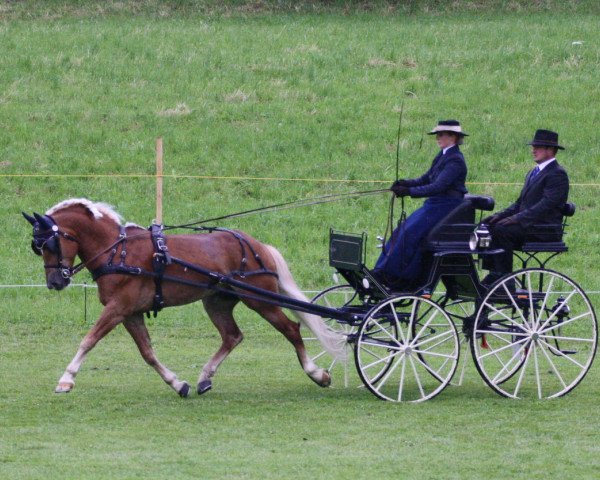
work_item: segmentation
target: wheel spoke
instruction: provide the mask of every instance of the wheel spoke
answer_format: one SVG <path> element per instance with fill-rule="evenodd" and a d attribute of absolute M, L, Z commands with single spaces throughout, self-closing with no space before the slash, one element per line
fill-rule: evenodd
<path fill-rule="evenodd" d="M 401 362 L 401 372 L 399 385 L 398 392 L 398 402 L 402 401 L 402 396 L 404 385 L 405 374 L 406 364 L 405 357 L 401 357 L 398 362 Z"/>
<path fill-rule="evenodd" d="M 438 312 L 434 311 L 427 321 L 422 326 L 418 333 L 416 334 L 410 344 L 414 344 L 414 343 L 428 326 L 430 324 L 434 317 L 437 313 Z"/>
<path fill-rule="evenodd" d="M 565 306 L 574 294 L 577 293 L 577 289 L 574 289 L 554 310 L 550 316 L 546 320 L 539 329 L 543 331 L 545 329 L 549 322 L 553 320 L 561 309 Z"/>
<path fill-rule="evenodd" d="M 403 352 L 399 358 L 399 361 L 395 362 L 389 369 L 384 376 L 384 377 L 379 380 L 378 379 L 378 384 L 376 388 L 374 389 L 378 392 L 380 392 L 381 388 L 386 384 L 388 379 L 396 369 L 398 365 L 406 361 L 406 356 Z"/>
<path fill-rule="evenodd" d="M 450 338 L 452 337 L 453 332 L 449 330 L 448 331 L 441 333 L 437 335 L 434 335 L 424 340 L 419 343 L 411 343 L 412 347 L 420 349 L 423 345 L 427 345 L 434 341 L 440 340 L 439 342 L 429 346 L 425 351 L 436 347 L 446 342 Z"/>
<path fill-rule="evenodd" d="M 431 367 L 424 362 L 418 357 L 416 357 L 417 362 L 422 365 L 423 369 L 424 368 L 441 383 L 445 380 L 437 373 L 445 366 L 447 361 L 443 363 L 441 367 L 438 370 L 438 371 L 434 371 Z"/>
<path fill-rule="evenodd" d="M 508 372 L 508 368 L 506 368 L 516 361 L 520 361 L 519 357 L 525 349 L 526 345 L 522 344 L 518 349 L 514 351 L 513 355 L 506 363 L 500 362 L 503 366 L 503 367 L 496 375 L 491 381 L 496 382 L 507 372 Z M 528 351 L 526 354 L 527 355 Z"/>
<path fill-rule="evenodd" d="M 567 385 L 562 377 L 555 364 L 552 360 L 550 356 L 547 352 L 545 348 L 542 348 L 540 345 L 540 349 L 545 357 L 550 366 L 551 367 L 554 374 L 559 380 L 561 383 L 564 389 L 566 389 Z"/>
<path fill-rule="evenodd" d="M 422 351 L 415 349 L 414 351 L 422 355 L 428 355 L 433 357 L 449 359 L 456 358 L 455 356 L 450 354 L 446 354 L 428 351 L 427 350 L 423 351 Z"/>
<path fill-rule="evenodd" d="M 409 359 L 419 390 L 421 394 L 422 399 L 427 396 L 426 395 L 423 388 L 420 377 L 417 371 L 416 366 L 412 357 L 413 356 L 408 356 Z"/>
<path fill-rule="evenodd" d="M 530 337 L 525 337 L 519 340 L 519 341 L 508 344 L 498 348 L 489 352 L 483 355 L 479 356 L 480 359 L 484 359 L 492 355 L 497 354 L 507 349 L 526 342 L 529 338 Z"/>
<path fill-rule="evenodd" d="M 485 334 L 494 336 L 498 336 L 498 338 L 502 338 L 499 336 L 504 335 L 512 337 L 528 337 L 531 335 L 528 333 L 524 333 L 511 331 L 505 330 L 507 331 L 497 330 L 478 330 L 476 331 L 477 335 L 481 334 Z M 505 341 L 507 340 L 502 340 Z"/>
<path fill-rule="evenodd" d="M 363 344 L 366 345 L 377 347 L 384 348 L 387 350 L 401 351 L 402 347 L 401 345 L 396 345 L 398 346 L 391 345 L 383 340 L 378 341 L 378 339 L 373 339 L 369 338 L 368 340 L 363 341 Z"/>
<path fill-rule="evenodd" d="M 383 362 L 387 362 L 395 356 L 396 356 L 400 353 L 401 355 L 405 355 L 404 354 L 403 352 L 395 352 L 385 357 L 378 357 L 378 359 L 371 363 L 364 366 L 365 369 L 369 369 L 374 366 L 381 364 Z"/>
<path fill-rule="evenodd" d="M 371 319 L 373 323 L 379 327 L 381 332 L 388 336 L 398 347 L 401 347 L 401 345 L 407 342 L 403 339 L 405 338 L 402 339 L 402 343 L 398 342 L 398 341 L 395 336 L 394 336 L 376 320 L 375 319 Z M 401 337 L 403 337 L 402 330 L 396 315 L 396 312 L 393 311 L 398 327 L 398 329 L 401 333 Z M 390 348 L 392 348 L 391 345 Z M 377 333 L 379 332 L 374 332 Z"/>
<path fill-rule="evenodd" d="M 531 328 L 528 322 L 523 315 L 522 310 L 517 304 L 514 298 L 513 293 L 510 292 L 505 281 L 502 285 L 506 293 L 506 294 L 510 299 L 514 309 L 518 312 L 520 317 L 523 322 L 523 324 L 527 326 L 527 328 Z M 520 324 L 516 324 L 516 325 L 520 326 Z"/>
<path fill-rule="evenodd" d="M 531 349 L 529 349 L 526 353 L 524 362 L 521 368 L 521 369 L 515 389 L 512 395 L 514 397 L 518 397 L 518 393 L 520 389 L 524 376 L 526 370 L 529 362 Z"/>
<path fill-rule="evenodd" d="M 584 338 L 576 337 L 569 337 L 554 335 L 540 335 L 540 338 L 552 340 L 573 341 L 576 342 L 595 343 L 595 339 Z"/>
<path fill-rule="evenodd" d="M 556 277 L 551 275 L 550 280 L 550 281 L 545 294 L 541 307 L 540 306 L 539 314 L 535 321 L 535 327 L 539 327 L 540 324 L 542 319 L 542 316 L 545 310 L 546 306 L 547 303 L 551 293 L 553 293 L 552 288 L 554 281 Z"/>
<path fill-rule="evenodd" d="M 556 348 L 551 344 L 547 342 L 544 340 L 542 340 L 542 343 L 551 351 L 558 356 L 563 358 L 571 362 L 579 367 L 580 368 L 584 370 L 585 366 L 581 364 L 574 359 L 571 356 L 564 353 L 560 350 Z"/>
<path fill-rule="evenodd" d="M 548 332 L 557 327 L 561 328 L 567 325 L 584 317 L 592 315 L 593 317 L 593 311 L 589 311 L 564 321 L 559 324 L 553 325 L 547 328 L 543 327 L 540 329 L 540 333 L 544 333 Z"/>
<path fill-rule="evenodd" d="M 525 332 L 528 330 L 524 328 L 523 328 L 522 324 L 519 323 L 503 312 L 497 309 L 492 305 L 486 302 L 483 304 L 489 308 L 489 309 L 503 317 L 516 327 Z"/>
<path fill-rule="evenodd" d="M 539 369 L 537 349 L 537 342 L 531 342 L 532 355 L 534 359 L 534 367 L 537 387 L 538 399 L 542 399 L 542 390 L 541 379 Z"/>
<path fill-rule="evenodd" d="M 529 301 L 529 305 L 530 309 L 529 314 L 530 320 L 527 324 L 529 327 L 534 326 L 536 322 L 535 317 L 535 311 L 533 301 L 533 290 L 531 286 L 531 274 L 529 271 L 526 276 L 527 280 L 527 286 Z"/>

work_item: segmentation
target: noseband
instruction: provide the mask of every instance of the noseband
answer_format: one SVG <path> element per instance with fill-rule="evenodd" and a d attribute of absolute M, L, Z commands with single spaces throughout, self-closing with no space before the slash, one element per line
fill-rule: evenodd
<path fill-rule="evenodd" d="M 60 270 L 62 277 L 66 279 L 70 278 L 78 269 L 77 267 L 69 267 L 63 263 L 63 258 L 60 240 L 61 237 L 67 240 L 78 243 L 77 239 L 68 233 L 61 231 L 55 221 L 48 215 L 44 215 L 45 224 L 51 227 L 41 231 L 40 221 L 35 223 L 33 231 L 33 239 L 30 246 L 36 255 L 41 256 L 44 249 L 56 256 L 58 262 L 54 265 L 44 264 L 44 269 L 56 269 Z"/>

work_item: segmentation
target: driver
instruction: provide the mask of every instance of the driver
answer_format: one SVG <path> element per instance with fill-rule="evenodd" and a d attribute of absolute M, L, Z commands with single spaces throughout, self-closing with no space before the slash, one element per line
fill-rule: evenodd
<path fill-rule="evenodd" d="M 467 191 L 465 184 L 467 169 L 464 157 L 459 148 L 467 134 L 462 131 L 460 123 L 455 120 L 442 120 L 428 135 L 435 135 L 440 151 L 435 157 L 429 170 L 419 178 L 398 180 L 390 187 L 397 197 L 409 196 L 413 198 L 428 197 L 420 208 L 415 211 L 393 231 L 380 256 L 372 272 L 373 276 L 384 284 L 395 289 L 410 289 L 415 287 L 421 272 L 421 254 L 420 243 L 440 220 L 461 203 Z"/>

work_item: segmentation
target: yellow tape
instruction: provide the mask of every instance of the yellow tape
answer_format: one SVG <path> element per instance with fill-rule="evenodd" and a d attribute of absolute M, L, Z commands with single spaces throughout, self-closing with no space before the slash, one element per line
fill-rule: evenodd
<path fill-rule="evenodd" d="M 192 175 L 162 174 L 161 178 L 186 179 L 227 180 L 260 181 L 275 181 L 329 183 L 379 183 L 388 184 L 391 180 L 360 180 L 338 179 L 308 178 L 293 178 L 259 177 L 227 176 Z M 102 178 L 106 177 L 115 178 L 156 178 L 157 174 L 0 174 L 0 178 L 87 178 Z M 521 186 L 523 182 L 466 182 L 467 185 L 500 186 Z M 571 183 L 570 186 L 596 187 L 600 187 L 599 183 Z"/>

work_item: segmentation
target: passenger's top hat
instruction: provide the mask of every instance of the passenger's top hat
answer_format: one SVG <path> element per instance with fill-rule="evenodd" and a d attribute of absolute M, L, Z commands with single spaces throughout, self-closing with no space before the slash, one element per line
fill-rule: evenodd
<path fill-rule="evenodd" d="M 440 120 L 437 125 L 433 130 L 428 133 L 430 135 L 442 132 L 448 132 L 456 134 L 460 136 L 468 136 L 468 134 L 462 131 L 459 121 L 455 120 Z"/>
<path fill-rule="evenodd" d="M 535 132 L 534 137 L 532 141 L 527 144 L 530 145 L 535 146 L 554 147 L 563 150 L 565 148 L 558 144 L 558 133 L 549 130 L 539 129 Z"/>

